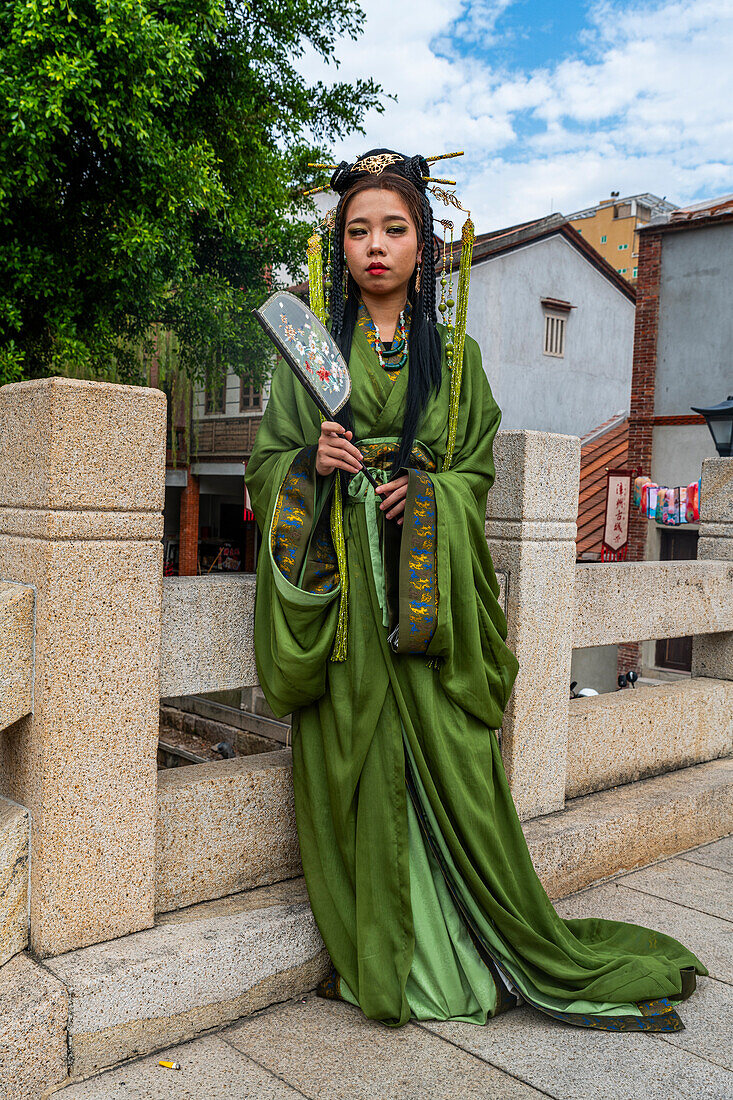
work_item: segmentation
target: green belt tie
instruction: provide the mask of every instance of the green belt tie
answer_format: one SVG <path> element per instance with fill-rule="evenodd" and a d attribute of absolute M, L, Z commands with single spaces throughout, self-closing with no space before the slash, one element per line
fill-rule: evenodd
<path fill-rule="evenodd" d="M 361 469 L 350 479 L 348 487 L 348 497 L 352 502 L 364 504 L 372 570 L 376 592 L 383 615 L 383 624 L 386 628 L 389 624 L 386 595 L 383 560 L 377 515 L 382 498 L 373 487 Z M 388 472 L 380 468 L 368 467 L 377 482 L 384 484 L 390 480 Z"/>

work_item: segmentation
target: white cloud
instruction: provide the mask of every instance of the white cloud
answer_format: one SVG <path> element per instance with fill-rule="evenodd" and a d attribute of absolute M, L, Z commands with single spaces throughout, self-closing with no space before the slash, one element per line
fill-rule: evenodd
<path fill-rule="evenodd" d="M 440 170 L 459 180 L 458 192 L 472 208 L 478 232 L 547 214 L 551 209 L 571 212 L 618 190 L 624 193 L 651 191 L 681 203 L 733 189 L 733 166 L 727 153 L 733 148 L 733 65 L 733 6 L 729 0 L 675 0 L 650 6 L 620 6 L 602 2 L 593 8 L 569 56 L 534 70 L 507 69 L 492 63 L 492 47 L 501 37 L 497 19 L 512 0 L 493 0 L 456 5 L 455 0 L 423 0 L 419 7 L 386 0 L 361 0 L 367 15 L 363 37 L 338 44 L 339 78 L 349 79 L 369 74 L 398 96 L 397 104 L 388 101 L 384 115 L 372 111 L 366 120 L 367 133 L 333 151 L 340 160 L 377 145 L 429 153 L 465 148 L 464 160 L 446 162 Z M 311 56 L 305 61 L 308 75 L 334 79 L 335 71 Z"/>

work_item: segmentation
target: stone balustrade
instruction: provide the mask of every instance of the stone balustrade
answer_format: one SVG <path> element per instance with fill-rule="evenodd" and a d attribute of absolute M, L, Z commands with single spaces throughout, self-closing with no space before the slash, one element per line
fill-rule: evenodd
<path fill-rule="evenodd" d="M 578 648 L 646 640 L 727 632 L 733 631 L 733 561 L 704 560 L 584 563 L 576 565 L 574 584 L 575 600 L 573 647 Z"/>
<path fill-rule="evenodd" d="M 183 577 L 166 577 L 163 584 L 163 608 L 161 628 L 161 659 L 160 694 L 162 698 L 180 695 L 200 694 L 254 685 L 257 681 L 254 656 L 253 625 L 255 590 L 255 574 L 225 576 Z"/>
<path fill-rule="evenodd" d="M 172 910 L 299 874 L 291 797 L 290 752 L 209 764 L 158 776 L 156 760 L 159 698 L 247 686 L 256 683 L 252 633 L 255 577 L 163 578 L 161 541 L 165 469 L 165 396 L 157 390 L 54 378 L 0 387 L 0 755 L 5 811 L 0 816 L 17 840 L 28 814 L 31 822 L 30 944 L 39 957 L 55 956 L 153 926 L 156 910 Z M 704 461 L 699 561 L 577 565 L 575 547 L 580 458 L 579 438 L 514 429 L 498 432 L 495 443 L 496 482 L 489 496 L 485 531 L 500 583 L 510 645 L 521 665 L 502 729 L 502 753 L 520 818 L 547 821 L 572 798 L 731 753 L 730 682 L 733 678 L 733 461 Z M 687 683 L 568 702 L 572 648 L 682 634 L 695 634 L 693 677 Z"/>

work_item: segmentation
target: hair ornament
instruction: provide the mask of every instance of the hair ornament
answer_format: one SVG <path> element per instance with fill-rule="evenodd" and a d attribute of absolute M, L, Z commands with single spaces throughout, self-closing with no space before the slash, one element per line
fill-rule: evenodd
<path fill-rule="evenodd" d="M 434 163 L 443 160 L 456 158 L 464 155 L 464 151 L 459 151 L 442 154 L 429 156 L 430 157 L 425 158 L 428 163 Z"/>
<path fill-rule="evenodd" d="M 379 174 L 386 168 L 398 162 L 403 159 L 401 155 L 396 153 L 384 153 L 376 155 L 367 155 L 358 159 L 352 167 L 352 171 L 356 169 L 360 171 L 365 171 L 371 174 Z"/>
<path fill-rule="evenodd" d="M 322 220 L 316 228 L 316 231 L 323 230 L 330 232 L 334 229 L 335 225 L 336 206 L 327 211 Z"/>
<path fill-rule="evenodd" d="M 457 197 L 454 192 L 449 192 L 440 187 L 432 186 L 427 188 L 432 194 L 446 205 L 451 205 L 465 212 L 470 218 L 470 210 L 462 206 L 461 202 Z M 439 182 L 448 183 L 451 181 L 436 181 Z"/>
<path fill-rule="evenodd" d="M 459 151 L 433 155 L 429 157 L 415 156 L 408 159 L 401 154 L 388 150 L 371 151 L 357 158 L 354 162 L 343 161 L 338 164 L 315 162 L 308 162 L 308 167 L 320 170 L 328 170 L 334 173 L 329 184 L 302 191 L 304 196 L 315 194 L 331 189 L 343 194 L 345 180 L 355 172 L 366 172 L 375 175 L 394 165 L 399 165 L 404 168 L 403 174 L 423 190 L 422 184 L 434 182 L 455 186 L 456 181 L 436 179 L 430 176 L 430 164 L 464 155 L 464 151 Z"/>

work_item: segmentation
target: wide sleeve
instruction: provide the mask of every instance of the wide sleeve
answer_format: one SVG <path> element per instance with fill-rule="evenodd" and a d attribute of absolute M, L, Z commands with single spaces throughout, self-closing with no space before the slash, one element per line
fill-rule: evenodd
<path fill-rule="evenodd" d="M 415 565 L 425 561 L 431 566 L 436 594 L 431 637 L 424 652 L 439 659 L 441 684 L 448 695 L 490 727 L 498 730 L 518 671 L 518 660 L 506 643 L 507 621 L 499 599 L 499 587 L 485 533 L 486 498 L 495 478 L 493 444 L 502 415 L 482 366 L 480 348 L 474 339 L 466 338 L 460 403 L 454 460 L 448 471 L 429 472 L 410 468 L 403 529 L 401 574 L 408 586 L 415 579 Z"/>
<path fill-rule="evenodd" d="M 335 475 L 321 476 L 314 468 L 321 423 L 315 406 L 283 361 L 273 371 L 270 395 L 246 469 L 245 480 L 262 539 L 258 558 L 254 624 L 255 660 L 259 681 L 271 710 L 280 718 L 321 697 L 326 689 L 327 664 L 336 631 L 341 581 L 330 531 L 330 505 Z"/>

